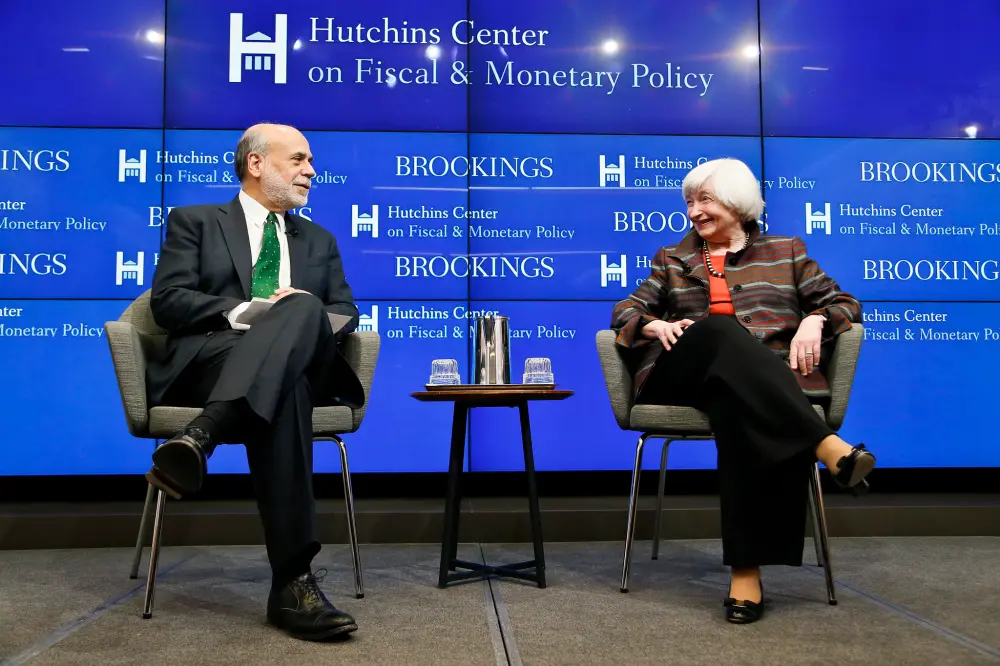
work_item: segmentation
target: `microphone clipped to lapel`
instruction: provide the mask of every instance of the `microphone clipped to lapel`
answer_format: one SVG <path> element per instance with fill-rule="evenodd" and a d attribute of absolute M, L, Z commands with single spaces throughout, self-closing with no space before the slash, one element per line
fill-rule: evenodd
<path fill-rule="evenodd" d="M 290 274 L 292 286 L 296 288 L 303 288 L 302 282 L 306 272 L 306 265 L 309 255 L 308 248 L 309 244 L 299 228 L 297 222 L 292 214 L 286 212 L 285 219 L 285 231 L 288 241 L 288 249 L 290 264 Z"/>

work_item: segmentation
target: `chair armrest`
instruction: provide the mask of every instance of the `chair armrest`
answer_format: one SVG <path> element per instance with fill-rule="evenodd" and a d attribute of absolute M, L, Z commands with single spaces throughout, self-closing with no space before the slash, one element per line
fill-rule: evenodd
<path fill-rule="evenodd" d="M 149 409 L 146 387 L 146 352 L 138 331 L 132 324 L 120 321 L 105 322 L 104 330 L 109 345 L 129 432 L 135 437 L 148 437 Z"/>
<path fill-rule="evenodd" d="M 348 363 L 360 380 L 365 394 L 365 402 L 360 408 L 352 409 L 354 430 L 359 428 L 363 419 L 368 403 L 377 360 L 380 348 L 380 337 L 378 333 L 373 331 L 355 331 L 346 336 L 341 349 Z"/>
<path fill-rule="evenodd" d="M 633 404 L 633 378 L 615 343 L 616 335 L 612 330 L 602 330 L 597 333 L 596 340 L 598 354 L 607 390 L 616 422 L 624 430 L 629 430 L 629 417 Z"/>
<path fill-rule="evenodd" d="M 859 357 L 861 344 L 864 337 L 864 326 L 859 323 L 853 323 L 851 328 L 837 336 L 826 376 L 831 392 L 830 404 L 827 414 L 827 421 L 831 428 L 837 430 L 842 426 L 846 413 Z"/>

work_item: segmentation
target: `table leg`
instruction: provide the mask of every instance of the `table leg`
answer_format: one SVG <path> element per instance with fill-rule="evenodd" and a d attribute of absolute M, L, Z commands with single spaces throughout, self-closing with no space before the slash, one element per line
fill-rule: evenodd
<path fill-rule="evenodd" d="M 466 424 L 464 418 L 460 429 L 463 433 L 463 437 L 459 445 L 458 473 L 453 496 L 451 501 L 454 507 L 452 514 L 450 549 L 448 559 L 448 570 L 452 572 L 456 571 L 456 566 L 460 517 L 461 513 L 461 506 L 463 498 L 461 477 L 464 470 L 464 434 L 466 430 Z M 466 415 L 468 411 L 466 408 Z"/>
<path fill-rule="evenodd" d="M 459 483 L 464 461 L 465 438 L 468 407 L 457 401 L 454 406 L 447 495 L 444 520 L 441 557 L 439 573 L 439 587 L 444 588 L 448 581 L 448 572 L 456 556 L 460 508 Z"/>
<path fill-rule="evenodd" d="M 546 588 L 545 569 L 541 522 L 531 440 L 528 407 L 528 402 L 519 404 L 519 413 L 528 489 L 528 498 L 534 550 L 535 566 L 538 588 Z"/>

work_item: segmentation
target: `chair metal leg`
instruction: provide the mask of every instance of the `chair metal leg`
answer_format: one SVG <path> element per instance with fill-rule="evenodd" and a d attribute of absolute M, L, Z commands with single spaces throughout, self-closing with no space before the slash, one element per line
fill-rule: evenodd
<path fill-rule="evenodd" d="M 814 485 L 812 479 L 812 470 L 810 470 L 810 477 L 808 499 L 810 522 L 812 527 L 814 548 L 816 557 L 816 567 L 825 567 L 822 549 L 819 522 L 816 505 Z"/>
<path fill-rule="evenodd" d="M 138 576 L 138 569 L 140 564 L 144 543 L 149 513 L 153 503 L 153 499 L 155 490 L 153 485 L 148 484 L 147 491 L 141 517 L 134 555 L 130 571 L 129 578 L 135 580 Z"/>
<path fill-rule="evenodd" d="M 662 447 L 658 483 L 658 489 L 656 505 L 656 511 L 654 519 L 654 527 L 652 553 L 652 559 L 657 561 L 658 557 L 662 511 L 665 489 L 665 478 L 667 466 L 667 461 L 670 439 L 664 438 Z"/>
<path fill-rule="evenodd" d="M 624 552 L 622 578 L 620 592 L 627 593 L 629 573 L 631 558 L 631 552 L 634 533 L 638 494 L 644 444 L 649 435 L 644 433 L 638 439 L 632 478 L 625 546 Z"/>
<path fill-rule="evenodd" d="M 158 490 L 151 546 L 150 558 L 142 619 L 148 619 L 152 618 L 155 583 L 161 541 L 162 527 L 166 495 L 163 491 Z"/>
<path fill-rule="evenodd" d="M 346 511 L 354 572 L 356 598 L 360 599 L 364 598 L 364 589 L 358 542 L 358 537 L 355 519 L 355 513 L 353 493 L 345 443 L 338 437 L 333 438 L 336 443 L 340 452 Z"/>
<path fill-rule="evenodd" d="M 810 474 L 810 485 L 809 502 L 816 546 L 818 563 L 824 568 L 825 579 L 829 605 L 837 605 L 828 540 L 828 533 L 818 464 L 814 464 Z"/>

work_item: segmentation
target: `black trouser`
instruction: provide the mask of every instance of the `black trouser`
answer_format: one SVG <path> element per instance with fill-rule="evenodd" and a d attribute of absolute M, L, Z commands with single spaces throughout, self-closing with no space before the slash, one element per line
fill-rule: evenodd
<path fill-rule="evenodd" d="M 313 459 L 312 416 L 315 396 L 326 396 L 336 378 L 328 376 L 337 346 L 321 302 L 312 295 L 294 294 L 282 298 L 248 331 L 227 330 L 214 333 L 166 394 L 164 404 L 203 406 L 210 402 L 227 402 L 242 410 L 247 420 L 241 428 L 220 438 L 223 442 L 244 442 L 265 536 L 267 554 L 277 584 L 306 571 L 321 547 L 315 537 L 315 505 L 312 482 Z"/>
<path fill-rule="evenodd" d="M 802 560 L 809 467 L 816 462 L 815 447 L 833 431 L 814 410 L 785 361 L 753 337 L 732 316 L 709 316 L 687 328 L 672 350 L 661 353 L 637 398 L 639 403 L 693 406 L 707 413 L 716 439 L 722 525 L 724 564 L 738 568 L 777 564 L 801 566 Z"/>

